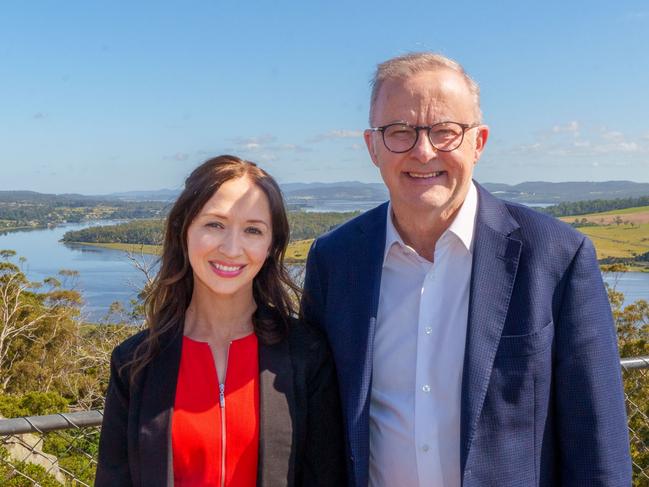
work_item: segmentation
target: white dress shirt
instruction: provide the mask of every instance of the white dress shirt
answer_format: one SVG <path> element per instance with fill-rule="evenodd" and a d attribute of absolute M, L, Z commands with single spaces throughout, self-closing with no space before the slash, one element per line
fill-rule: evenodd
<path fill-rule="evenodd" d="M 448 229 L 442 234 L 435 247 L 433 263 L 420 256 L 403 242 L 392 221 L 392 208 L 388 208 L 385 250 L 373 351 L 373 362 L 370 410 L 370 454 L 369 483 L 371 487 L 415 486 L 460 487 L 460 408 L 462 375 L 467 325 L 474 228 L 477 208 L 477 190 L 472 182 L 466 199 Z"/>

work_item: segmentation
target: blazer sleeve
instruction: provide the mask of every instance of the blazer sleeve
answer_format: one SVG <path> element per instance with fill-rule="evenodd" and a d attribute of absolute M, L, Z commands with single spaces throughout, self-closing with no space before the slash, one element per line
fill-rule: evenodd
<path fill-rule="evenodd" d="M 120 369 L 123 362 L 120 356 L 119 346 L 113 352 L 111 358 L 109 385 L 106 398 L 99 445 L 98 463 L 94 487 L 133 486 L 129 466 L 127 444 L 127 429 L 129 405 L 129 379 L 122 369 L 120 375 Z"/>
<path fill-rule="evenodd" d="M 602 280 L 593 244 L 585 237 L 564 277 L 564 289 L 555 326 L 555 381 L 557 425 L 560 450 L 559 460 L 561 480 L 560 485 L 617 486 L 631 486 L 631 465 L 624 398 L 616 334 L 610 306 Z"/>
<path fill-rule="evenodd" d="M 307 408 L 305 450 L 303 455 L 302 478 L 298 485 L 313 487 L 343 486 L 347 484 L 344 442 L 341 409 L 335 368 L 331 354 L 323 336 L 309 350 L 311 362 L 307 375 Z"/>

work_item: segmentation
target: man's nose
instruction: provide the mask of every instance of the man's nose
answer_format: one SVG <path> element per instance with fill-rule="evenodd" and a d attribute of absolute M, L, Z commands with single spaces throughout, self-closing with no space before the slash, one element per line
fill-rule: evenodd
<path fill-rule="evenodd" d="M 431 143 L 429 139 L 427 129 L 420 129 L 418 132 L 418 137 L 416 143 L 410 152 L 410 155 L 420 163 L 425 164 L 437 156 L 437 151 Z"/>

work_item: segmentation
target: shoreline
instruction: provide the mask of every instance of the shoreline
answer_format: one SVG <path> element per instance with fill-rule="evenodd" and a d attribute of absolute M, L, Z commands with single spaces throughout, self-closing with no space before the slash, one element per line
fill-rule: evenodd
<path fill-rule="evenodd" d="M 84 245 L 82 246 L 96 247 L 121 251 L 129 253 L 134 253 L 152 255 L 161 255 L 162 245 L 115 243 L 83 242 L 70 241 L 70 242 L 62 241 L 63 244 Z M 285 262 L 289 264 L 304 264 L 310 247 L 314 239 L 302 240 L 289 243 L 285 257 Z"/>

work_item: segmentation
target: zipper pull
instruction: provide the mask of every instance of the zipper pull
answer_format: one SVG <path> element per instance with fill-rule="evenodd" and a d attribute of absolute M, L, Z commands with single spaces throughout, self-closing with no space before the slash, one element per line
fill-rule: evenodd
<path fill-rule="evenodd" d="M 223 408 L 225 407 L 225 403 L 224 390 L 225 385 L 222 383 L 220 384 L 219 385 L 219 397 L 220 407 Z"/>

